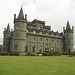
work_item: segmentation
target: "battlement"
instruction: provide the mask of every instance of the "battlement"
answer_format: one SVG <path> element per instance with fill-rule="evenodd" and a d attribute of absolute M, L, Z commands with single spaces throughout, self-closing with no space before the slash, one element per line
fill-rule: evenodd
<path fill-rule="evenodd" d="M 45 21 L 42 21 L 34 19 L 32 22 L 33 23 L 37 23 L 45 25 Z"/>
<path fill-rule="evenodd" d="M 50 31 L 44 29 L 44 30 L 38 28 L 28 27 L 27 29 L 27 33 L 31 34 L 40 35 L 48 36 L 57 37 L 63 37 L 63 33 L 61 32 L 60 34 L 57 30 L 57 32 L 52 31 L 54 30 Z"/>

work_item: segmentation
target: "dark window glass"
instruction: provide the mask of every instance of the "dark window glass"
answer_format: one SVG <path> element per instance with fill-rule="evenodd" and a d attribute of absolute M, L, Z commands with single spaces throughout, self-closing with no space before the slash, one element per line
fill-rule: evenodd
<path fill-rule="evenodd" d="M 33 46 L 32 52 L 35 52 L 35 46 Z"/>
<path fill-rule="evenodd" d="M 28 46 L 29 45 L 25 46 L 25 52 L 28 52 Z"/>
<path fill-rule="evenodd" d="M 15 45 L 15 49 L 17 49 L 17 45 Z"/>

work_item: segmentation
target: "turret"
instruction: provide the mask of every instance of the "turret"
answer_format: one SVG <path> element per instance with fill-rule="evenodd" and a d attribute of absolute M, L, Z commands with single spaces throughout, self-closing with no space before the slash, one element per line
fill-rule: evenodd
<path fill-rule="evenodd" d="M 11 52 L 10 51 L 10 28 L 9 23 L 7 27 L 8 28 L 4 28 L 4 32 L 3 45 L 3 51 Z"/>
<path fill-rule="evenodd" d="M 25 14 L 25 20 L 27 20 L 27 14 Z"/>
<path fill-rule="evenodd" d="M 65 48 L 65 52 L 70 53 L 70 52 L 74 52 L 74 39 L 73 35 L 74 31 L 74 27 L 72 25 L 72 30 L 69 23 L 69 21 L 67 21 L 66 29 L 64 28 L 63 27 L 64 34 L 64 38 Z"/>
<path fill-rule="evenodd" d="M 14 33 L 13 36 L 14 34 L 13 40 L 14 38 L 13 46 L 13 50 L 12 48 L 13 52 L 25 52 L 26 42 L 26 30 L 27 22 L 26 18 L 24 18 L 23 10 L 21 6 L 21 8 L 18 16 L 17 19 L 15 14 L 14 17 Z"/>

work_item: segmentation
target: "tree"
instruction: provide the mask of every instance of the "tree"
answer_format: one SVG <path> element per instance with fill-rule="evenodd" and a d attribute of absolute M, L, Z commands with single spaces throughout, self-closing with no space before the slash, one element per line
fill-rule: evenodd
<path fill-rule="evenodd" d="M 0 45 L 0 51 L 2 51 L 2 45 Z"/>

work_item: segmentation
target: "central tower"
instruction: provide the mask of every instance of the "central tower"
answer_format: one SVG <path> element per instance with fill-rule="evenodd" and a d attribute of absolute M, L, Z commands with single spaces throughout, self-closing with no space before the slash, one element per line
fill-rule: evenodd
<path fill-rule="evenodd" d="M 23 10 L 21 6 L 21 9 L 19 13 L 18 18 L 16 18 L 16 14 L 14 14 L 14 35 L 13 33 L 14 37 L 13 35 L 14 39 L 14 41 L 13 44 L 14 42 L 13 48 L 13 52 L 25 52 L 26 40 L 26 28 L 27 24 L 27 20 L 26 16 L 27 18 L 26 14 L 24 19 L 24 17 Z"/>

